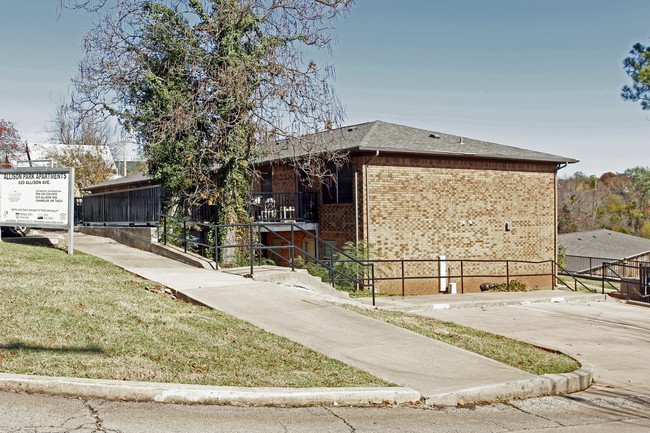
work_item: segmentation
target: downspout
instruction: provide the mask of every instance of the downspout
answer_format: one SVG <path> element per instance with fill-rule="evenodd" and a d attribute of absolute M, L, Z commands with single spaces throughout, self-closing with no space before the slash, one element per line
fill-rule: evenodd
<path fill-rule="evenodd" d="M 355 169 L 354 174 L 354 191 L 355 213 L 355 244 L 358 249 L 359 237 L 359 222 L 358 189 L 358 171 L 359 170 Z"/>
<path fill-rule="evenodd" d="M 366 240 L 369 247 L 370 244 L 370 219 L 369 186 L 368 175 L 369 163 L 380 155 L 378 149 L 375 154 L 367 160 L 365 162 L 365 172 L 366 194 L 366 216 L 367 220 L 366 229 Z"/>
<path fill-rule="evenodd" d="M 557 187 L 557 174 L 560 169 L 564 168 L 567 164 L 566 163 L 562 165 L 558 164 L 556 169 L 554 172 L 554 262 L 557 263 L 558 261 L 558 247 L 557 243 L 558 223 L 558 219 L 557 210 L 558 206 Z M 554 274 L 552 277 L 552 287 L 554 288 L 556 284 L 556 277 Z M 554 264 L 555 274 L 559 273 Z"/>
<path fill-rule="evenodd" d="M 359 259 L 359 224 L 358 187 L 358 174 L 359 174 L 357 166 L 355 162 L 354 179 L 354 192 L 355 214 L 355 250 L 356 254 L 354 258 Z M 357 278 L 359 274 L 359 264 L 356 264 Z M 357 292 L 359 289 L 359 283 L 355 284 Z"/>

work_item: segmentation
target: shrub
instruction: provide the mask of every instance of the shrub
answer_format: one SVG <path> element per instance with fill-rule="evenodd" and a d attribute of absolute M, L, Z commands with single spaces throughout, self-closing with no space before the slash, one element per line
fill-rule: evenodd
<path fill-rule="evenodd" d="M 489 289 L 490 291 L 503 292 L 509 291 L 512 292 L 520 291 L 522 292 L 527 291 L 526 284 L 520 281 L 516 280 L 511 280 L 509 290 L 508 289 L 508 283 L 502 283 L 494 287 Z"/>
<path fill-rule="evenodd" d="M 335 257 L 332 261 L 335 272 L 334 279 L 343 278 L 341 274 L 346 275 L 353 279 L 360 280 L 370 278 L 368 266 L 363 266 L 353 260 L 365 263 L 368 258 L 373 259 L 380 259 L 379 255 L 373 252 L 371 247 L 366 241 L 361 241 L 357 243 L 350 241 L 344 244 L 342 248 L 342 253 L 337 253 Z M 296 266 L 306 269 L 310 274 L 324 281 L 329 281 L 330 277 L 330 270 L 323 266 L 312 262 L 306 262 L 299 256 L 296 260 Z M 357 291 L 356 283 L 352 280 L 336 281 L 336 288 L 341 290 L 352 291 Z M 385 273 L 385 269 L 390 266 L 386 264 L 375 265 L 375 274 L 378 275 Z"/>

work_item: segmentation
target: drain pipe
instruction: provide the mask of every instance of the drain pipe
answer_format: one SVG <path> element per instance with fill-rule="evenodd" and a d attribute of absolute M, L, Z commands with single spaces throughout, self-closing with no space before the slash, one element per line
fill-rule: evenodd
<path fill-rule="evenodd" d="M 358 188 L 358 168 L 355 167 L 354 176 L 354 191 L 355 213 L 355 244 L 358 250 L 359 236 L 359 223 Z"/>
<path fill-rule="evenodd" d="M 367 228 L 366 237 L 368 245 L 369 247 L 370 243 L 370 220 L 369 186 L 368 175 L 369 163 L 380 155 L 378 149 L 375 154 L 365 161 L 365 172 L 366 194 L 366 215 L 367 221 L 366 230 Z M 370 259 L 370 257 L 367 258 Z"/>
<path fill-rule="evenodd" d="M 359 255 L 359 218 L 358 185 L 359 187 L 358 179 L 359 171 L 356 163 L 355 162 L 354 177 L 354 193 L 355 215 L 355 250 L 356 254 L 355 258 L 358 259 Z M 356 268 L 357 273 L 356 276 L 358 279 L 359 273 L 359 266 L 357 263 Z M 357 291 L 360 289 L 358 281 L 355 285 Z"/>

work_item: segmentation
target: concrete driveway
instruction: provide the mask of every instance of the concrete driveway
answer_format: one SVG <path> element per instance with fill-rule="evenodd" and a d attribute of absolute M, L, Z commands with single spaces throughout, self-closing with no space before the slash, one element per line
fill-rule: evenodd
<path fill-rule="evenodd" d="M 650 395 L 650 308 L 622 303 L 614 300 L 604 302 L 544 303 L 521 305 L 491 306 L 442 310 L 432 310 L 418 313 L 446 321 L 450 321 L 546 347 L 559 350 L 595 367 L 595 377 L 597 387 Z"/>

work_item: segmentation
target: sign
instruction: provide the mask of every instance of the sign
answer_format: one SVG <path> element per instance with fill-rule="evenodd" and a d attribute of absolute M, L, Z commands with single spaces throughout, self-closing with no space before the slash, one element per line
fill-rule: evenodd
<path fill-rule="evenodd" d="M 0 169 L 0 226 L 36 227 L 41 228 L 68 228 L 68 254 L 73 254 L 74 202 L 74 168 L 30 168 Z"/>
<path fill-rule="evenodd" d="M 74 216 L 69 213 L 71 199 L 69 182 L 71 174 L 69 169 L 27 169 L 5 170 L 0 171 L 0 225 L 66 228 Z"/>

